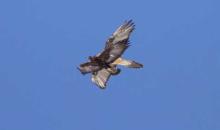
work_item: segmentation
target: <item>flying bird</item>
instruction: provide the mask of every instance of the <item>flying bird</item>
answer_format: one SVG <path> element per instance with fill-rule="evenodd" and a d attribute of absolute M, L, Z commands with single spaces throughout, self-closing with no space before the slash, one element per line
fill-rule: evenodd
<path fill-rule="evenodd" d="M 135 26 L 131 19 L 130 21 L 125 21 L 122 25 L 118 27 L 114 33 L 110 36 L 106 42 L 106 44 L 103 51 L 94 56 L 89 56 L 89 61 L 80 65 L 78 68 L 82 74 L 86 74 L 91 73 L 92 75 L 91 81 L 94 83 L 102 89 L 106 88 L 107 82 L 109 79 L 111 75 L 116 75 L 120 73 L 122 71 L 118 68 L 118 64 L 129 68 L 141 68 L 144 66 L 143 65 L 139 63 L 132 60 L 128 60 L 121 57 L 124 52 L 129 46 L 130 45 L 129 40 L 130 35 L 133 30 L 134 30 Z"/>

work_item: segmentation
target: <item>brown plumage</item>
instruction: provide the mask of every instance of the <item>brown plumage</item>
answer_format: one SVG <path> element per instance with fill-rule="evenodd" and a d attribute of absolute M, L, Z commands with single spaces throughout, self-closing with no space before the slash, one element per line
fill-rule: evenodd
<path fill-rule="evenodd" d="M 90 56 L 88 62 L 81 64 L 78 68 L 82 74 L 92 73 L 92 82 L 93 82 L 101 88 L 105 88 L 107 82 L 111 75 L 116 75 L 120 73 L 120 69 L 117 68 L 117 65 L 121 65 L 130 68 L 141 68 L 144 66 L 143 65 L 134 61 L 130 60 L 126 60 L 122 58 L 121 57 L 124 52 L 129 46 L 129 37 L 135 26 L 131 19 L 127 21 L 119 27 L 117 29 L 107 41 L 104 50 L 100 53 L 95 56 Z"/>

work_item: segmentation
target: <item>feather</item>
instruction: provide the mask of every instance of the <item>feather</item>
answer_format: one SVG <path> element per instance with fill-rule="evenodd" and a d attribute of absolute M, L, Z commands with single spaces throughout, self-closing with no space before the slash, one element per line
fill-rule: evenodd
<path fill-rule="evenodd" d="M 129 46 L 129 37 L 131 33 L 134 29 L 134 23 L 130 20 L 128 21 L 127 21 L 122 25 L 118 28 L 116 30 L 108 40 L 107 39 L 106 45 L 104 51 L 100 53 L 99 58 L 103 60 L 107 63 L 111 63 L 115 60 L 120 57 Z"/>
<path fill-rule="evenodd" d="M 90 72 L 95 72 L 101 69 L 101 68 L 102 67 L 97 64 L 90 62 L 86 62 L 88 63 L 84 63 L 79 66 L 81 67 L 77 67 L 78 71 L 79 69 L 81 73 L 83 74 L 92 73 Z"/>
<path fill-rule="evenodd" d="M 130 60 L 128 60 L 121 58 L 119 58 L 112 63 L 114 65 L 120 65 L 130 68 L 143 68 L 143 65 L 134 61 Z"/>
<path fill-rule="evenodd" d="M 99 86 L 102 90 L 103 89 L 106 87 L 106 84 L 111 75 L 111 73 L 106 69 L 102 69 L 96 73 L 92 74 L 92 79 L 91 77 L 92 82 Z"/>

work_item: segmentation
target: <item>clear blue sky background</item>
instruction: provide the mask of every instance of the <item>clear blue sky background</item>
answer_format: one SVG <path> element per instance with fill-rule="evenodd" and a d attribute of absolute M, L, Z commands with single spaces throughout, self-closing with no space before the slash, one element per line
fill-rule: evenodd
<path fill-rule="evenodd" d="M 136 130 L 220 130 L 220 124 L 220 30 L 220 0 L 143 0 L 141 1 L 115 0 L 108 1 L 100 0 L 6 0 L 0 0 L 0 130 Z M 110 35 L 123 21 L 132 18 L 136 24 L 136 29 L 132 35 L 131 40 L 132 46 L 125 52 L 125 57 L 136 60 L 144 64 L 144 68 L 140 70 L 135 70 L 124 68 L 119 76 L 112 77 L 106 90 L 101 90 L 91 83 L 90 75 L 82 76 L 76 68 L 81 62 L 87 61 L 87 56 L 97 54 L 104 46 L 105 41 Z"/>

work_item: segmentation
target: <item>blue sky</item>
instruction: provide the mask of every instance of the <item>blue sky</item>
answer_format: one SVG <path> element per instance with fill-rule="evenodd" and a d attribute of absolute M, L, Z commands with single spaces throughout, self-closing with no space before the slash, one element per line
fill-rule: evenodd
<path fill-rule="evenodd" d="M 220 79 L 220 25 L 219 8 L 220 2 L 216 0 L 147 0 L 137 1 L 113 0 L 109 1 L 97 0 L 89 1 L 79 0 L 0 0 L 0 7 L 0 121 L 0 130 L 117 130 L 220 130 L 220 108 Z M 124 57 L 138 61 L 144 64 L 144 68 L 139 70 L 123 68 L 121 74 L 110 79 L 107 90 L 101 90 L 91 83 L 90 75 L 82 76 L 76 68 L 79 64 L 87 60 L 87 56 L 97 54 L 104 46 L 105 41 L 120 24 L 127 19 L 133 19 L 136 25 L 136 29 L 132 35 L 131 40 L 132 45 L 126 52 Z"/>

